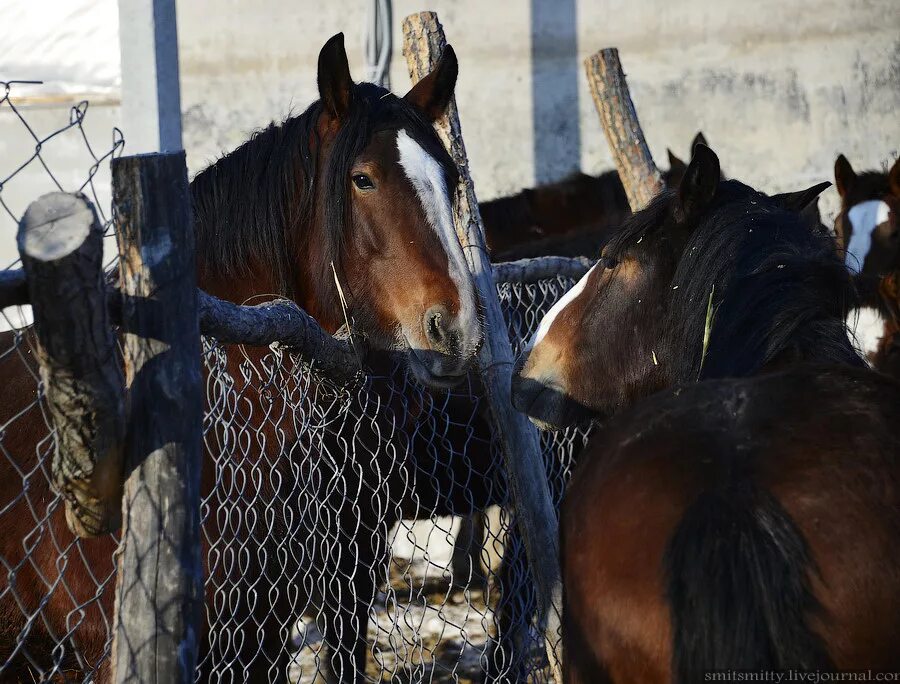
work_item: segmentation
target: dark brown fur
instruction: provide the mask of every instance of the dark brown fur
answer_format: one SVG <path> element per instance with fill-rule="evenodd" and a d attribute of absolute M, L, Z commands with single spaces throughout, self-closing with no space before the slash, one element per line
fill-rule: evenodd
<path fill-rule="evenodd" d="M 564 502 L 562 536 L 565 601 L 566 676 L 570 682 L 699 682 L 712 670 L 854 669 L 895 670 L 900 666 L 900 615 L 890 607 L 900 600 L 900 385 L 865 368 L 848 340 L 843 318 L 853 302 L 851 279 L 832 248 L 830 236 L 798 215 L 823 187 L 771 198 L 734 181 L 721 181 L 718 160 L 708 148 L 699 147 L 678 191 L 660 196 L 613 237 L 582 291 L 558 314 L 546 335 L 530 352 L 514 384 L 514 404 L 544 425 L 563 426 L 594 416 L 606 421 L 583 453 Z"/>
<path fill-rule="evenodd" d="M 436 68 L 402 100 L 369 84 L 352 84 L 340 35 L 323 46 L 319 67 L 320 99 L 305 114 L 264 130 L 239 149 L 197 176 L 192 183 L 198 250 L 198 283 L 205 290 L 236 303 L 291 296 L 332 332 L 344 322 L 332 268 L 344 289 L 354 329 L 378 347 L 438 353 L 436 385 L 448 376 L 462 377 L 477 349 L 482 331 L 459 329 L 460 292 L 449 274 L 448 258 L 411 184 L 398 169 L 394 131 L 403 127 L 440 162 L 451 188 L 457 172 L 430 124 L 452 98 L 457 63 L 450 47 Z M 52 445 L 40 408 L 35 404 L 3 435 L 0 462 L 0 556 L 10 569 L 0 575 L 0 662 L 11 681 L 31 681 L 54 661 L 56 644 L 67 656 L 62 666 L 105 683 L 109 675 L 103 656 L 112 619 L 113 581 L 99 594 L 94 578 L 110 578 L 115 540 L 110 536 L 78 542 L 66 528 L 62 505 L 50 488 L 48 452 Z M 309 597 L 330 624 L 324 638 L 331 651 L 323 666 L 350 682 L 363 676 L 366 610 L 376 591 L 371 572 L 354 573 L 355 564 L 372 567 L 385 542 L 378 512 L 388 509 L 384 497 L 407 491 L 407 482 L 383 482 L 376 475 L 380 463 L 368 458 L 357 482 L 347 481 L 347 490 L 361 489 L 360 501 L 339 507 L 327 492 L 307 492 L 312 499 L 342 513 L 335 518 L 330 543 L 347 549 L 353 540 L 357 556 L 345 552 L 339 568 L 331 558 L 307 558 L 310 582 L 325 574 L 335 595 Z M 251 592 L 236 594 L 233 619 L 257 625 L 265 637 L 260 648 L 249 635 L 234 659 L 250 681 L 270 683 L 286 671 L 289 650 L 284 641 L 298 615 L 287 586 L 267 587 L 264 583 L 282 575 L 281 558 L 272 552 L 265 568 L 253 553 L 242 576 L 259 578 L 258 594 L 266 599 L 251 607 Z M 301 441 L 290 420 L 276 425 L 265 417 L 292 410 L 279 392 L 272 396 L 252 378 L 242 387 L 241 350 L 230 349 L 227 369 L 251 412 L 246 428 L 259 434 L 270 448 L 247 455 L 289 479 L 292 466 L 277 445 Z M 3 398 L 0 402 L 0 424 L 4 424 L 35 401 L 37 382 L 27 340 L 0 360 Z M 200 488 L 205 497 L 217 486 L 215 463 L 243 459 L 240 449 L 220 450 L 219 426 L 208 435 Z M 437 493 L 428 483 L 417 490 L 418 504 L 438 510 L 454 497 L 465 503 L 488 495 L 479 489 Z M 429 463 L 436 456 L 423 445 L 416 454 L 437 480 L 466 481 L 454 468 L 477 469 L 470 463 Z M 214 497 L 205 522 L 202 555 L 208 561 L 210 539 L 227 544 L 236 532 L 221 528 Z M 423 314 L 436 303 L 446 308 L 444 338 L 438 343 L 424 330 Z M 284 517 L 275 511 L 271 528 L 250 531 L 261 546 L 283 540 Z M 201 639 L 202 681 L 213 679 L 205 634 Z M 226 566 L 207 567 L 212 587 L 227 578 Z M 357 433 L 361 442 L 376 445 L 375 427 L 364 424 Z M 366 173 L 378 190 L 360 189 L 352 179 Z M 326 449 L 340 457 L 343 443 L 326 434 Z M 265 483 L 254 495 L 267 505 L 276 505 Z M 0 349 L 13 349 L 12 333 L 3 333 Z M 391 473 L 401 479 L 416 464 L 405 464 Z M 247 351 L 250 362 L 258 363 L 265 350 Z M 361 520 L 370 528 L 360 541 L 357 529 Z M 407 513 L 415 509 L 413 502 L 401 502 L 399 509 Z M 490 464 L 490 450 L 472 450 Z M 314 444 L 307 459 L 318 459 Z M 228 485 L 227 469 L 218 484 Z M 268 603 L 271 588 L 279 597 Z M 37 615 L 28 632 L 26 620 Z"/>

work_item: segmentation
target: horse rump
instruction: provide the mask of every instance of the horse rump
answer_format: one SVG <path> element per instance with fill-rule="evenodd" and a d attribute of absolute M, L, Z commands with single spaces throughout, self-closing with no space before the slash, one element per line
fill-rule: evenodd
<path fill-rule="evenodd" d="M 692 684 L 714 671 L 809 670 L 831 670 L 825 644 L 807 625 L 807 616 L 820 609 L 808 581 L 812 563 L 808 546 L 799 529 L 774 497 L 745 481 L 727 487 L 702 492 L 687 509 L 668 544 L 665 557 L 666 586 L 673 628 L 673 683 Z"/>

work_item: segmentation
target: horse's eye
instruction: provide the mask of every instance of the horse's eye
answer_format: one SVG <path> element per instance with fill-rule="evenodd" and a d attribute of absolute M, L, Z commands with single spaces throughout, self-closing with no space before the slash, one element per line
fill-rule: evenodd
<path fill-rule="evenodd" d="M 614 269 L 618 265 L 619 261 L 613 257 L 605 255 L 601 257 L 601 263 L 604 269 Z"/>
<path fill-rule="evenodd" d="M 370 177 L 364 174 L 355 174 L 352 176 L 352 180 L 356 186 L 358 188 L 362 190 L 369 190 L 374 189 L 374 185 Z"/>

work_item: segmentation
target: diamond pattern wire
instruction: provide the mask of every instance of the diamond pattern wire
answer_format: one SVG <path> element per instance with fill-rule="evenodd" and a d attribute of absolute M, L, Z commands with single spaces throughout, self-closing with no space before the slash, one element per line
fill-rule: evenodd
<path fill-rule="evenodd" d="M 502 681 L 550 682 L 539 629 L 533 622 L 537 603 L 508 495 L 499 447 L 495 443 L 476 379 L 450 392 L 430 391 L 413 382 L 397 358 L 374 359 L 370 373 L 356 386 L 339 389 L 318 381 L 307 365 L 281 350 L 224 346 L 206 337 L 203 344 L 207 404 L 204 417 L 203 546 L 207 575 L 206 617 L 197 682 L 293 681 L 443 682 Z M 0 377 L 6 378 L 0 408 L 0 681 L 108 681 L 117 538 L 75 540 L 64 524 L 62 499 L 49 488 L 52 441 L 27 327 L 0 333 Z M 35 133 L 8 96 L 15 84 L 0 83 L 0 111 L 16 117 L 34 141 L 34 155 L 0 181 L 0 202 L 15 227 L 16 214 L 3 198 L 3 188 L 21 169 L 40 164 L 61 190 L 94 193 L 95 175 L 109 172 L 104 162 L 122 148 L 121 134 L 115 133 L 112 146 L 95 155 L 82 128 L 87 103 L 74 107 L 67 125 L 48 137 Z M 574 283 L 564 277 L 529 283 L 500 283 L 498 290 L 514 349 L 518 353 L 545 311 Z M 81 187 L 63 187 L 41 154 L 64 131 L 80 132 L 93 160 Z M 547 472 L 557 504 L 584 435 L 582 431 L 542 435 Z M 5 311 L 7 328 L 18 325 L 14 312 Z"/>

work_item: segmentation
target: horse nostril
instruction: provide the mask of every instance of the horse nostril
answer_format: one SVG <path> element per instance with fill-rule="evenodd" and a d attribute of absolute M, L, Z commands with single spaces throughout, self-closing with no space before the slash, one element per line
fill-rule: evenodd
<path fill-rule="evenodd" d="M 449 334 L 448 330 L 451 324 L 451 318 L 447 309 L 444 306 L 438 305 L 430 308 L 425 313 L 423 322 L 426 338 L 433 347 L 442 348 L 447 345 Z"/>

